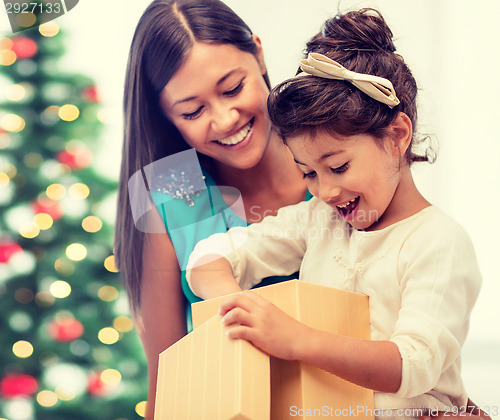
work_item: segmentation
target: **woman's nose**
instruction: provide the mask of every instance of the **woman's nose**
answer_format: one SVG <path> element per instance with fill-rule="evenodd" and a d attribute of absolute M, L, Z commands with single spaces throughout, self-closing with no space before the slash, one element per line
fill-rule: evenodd
<path fill-rule="evenodd" d="M 213 104 L 212 111 L 212 128 L 214 132 L 220 135 L 226 135 L 231 134 L 232 131 L 237 128 L 236 126 L 239 119 L 239 113 L 234 107 L 229 104 L 226 105 L 221 103 Z"/>

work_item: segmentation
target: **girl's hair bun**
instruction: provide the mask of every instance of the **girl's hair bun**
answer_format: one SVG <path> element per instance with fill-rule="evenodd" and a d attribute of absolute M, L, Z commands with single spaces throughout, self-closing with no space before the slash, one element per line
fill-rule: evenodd
<path fill-rule="evenodd" d="M 365 8 L 358 11 L 352 11 L 344 14 L 340 14 L 333 18 L 326 21 L 322 29 L 321 34 L 323 38 L 323 43 L 328 43 L 330 48 L 338 48 L 346 50 L 386 52 L 393 53 L 396 49 L 392 40 L 393 34 L 382 16 L 377 10 L 369 8 Z"/>

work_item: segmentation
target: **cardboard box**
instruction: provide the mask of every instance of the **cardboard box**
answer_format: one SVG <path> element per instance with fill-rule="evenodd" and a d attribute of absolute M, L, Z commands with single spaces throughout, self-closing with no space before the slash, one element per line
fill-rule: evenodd
<path fill-rule="evenodd" d="M 161 354 L 157 395 L 157 420 L 171 418 L 186 420 L 190 419 L 225 420 L 236 418 L 262 420 L 302 419 L 306 420 L 333 417 L 364 419 L 374 419 L 373 391 L 358 386 L 314 366 L 298 362 L 289 362 L 271 357 L 266 368 L 259 357 L 263 354 L 251 346 L 230 361 L 218 353 L 231 346 L 226 340 L 222 340 L 222 347 L 215 347 L 211 344 L 202 344 L 203 340 L 219 343 L 223 330 L 218 313 L 221 302 L 225 300 L 227 296 L 192 304 L 194 331 Z M 294 280 L 252 290 L 270 301 L 292 317 L 313 328 L 337 334 L 364 339 L 370 339 L 368 296 Z M 205 399 L 193 398 L 193 393 L 198 394 L 203 385 L 197 384 L 196 391 L 185 384 L 178 376 L 193 370 L 193 364 L 198 369 L 203 369 L 199 361 L 193 362 L 191 354 L 195 348 L 197 354 L 205 352 L 204 357 L 206 372 L 203 377 L 205 384 Z M 261 410 L 258 414 L 241 412 L 237 415 L 256 417 L 223 417 L 207 414 L 209 399 L 212 405 L 238 407 L 256 406 Z M 234 388 L 223 391 L 214 385 L 228 379 L 232 372 L 244 371 L 249 365 L 255 374 L 255 382 L 238 381 Z M 199 414 L 193 417 L 186 411 L 174 416 L 171 407 L 192 404 L 188 401 L 196 401 L 199 407 L 204 406 L 205 418 Z M 190 396 L 177 393 L 175 397 L 165 394 L 180 385 Z M 197 343 L 195 347 L 183 348 L 178 354 L 177 345 L 182 342 Z M 271 394 L 270 398 L 263 395 L 263 390 L 269 390 L 269 377 Z M 241 340 L 235 340 L 236 345 L 249 344 Z M 162 417 L 162 413 L 171 413 L 170 417 Z M 171 372 L 174 365 L 176 373 Z M 226 364 L 232 368 L 225 369 Z M 262 371 L 267 368 L 267 374 Z"/>
<path fill-rule="evenodd" d="M 215 315 L 202 325 L 160 354 L 155 411 L 155 420 L 262 420 L 269 419 L 270 393 L 270 374 L 269 357 L 244 340 L 230 340 L 224 332 L 228 329 L 222 324 L 220 315 Z"/>

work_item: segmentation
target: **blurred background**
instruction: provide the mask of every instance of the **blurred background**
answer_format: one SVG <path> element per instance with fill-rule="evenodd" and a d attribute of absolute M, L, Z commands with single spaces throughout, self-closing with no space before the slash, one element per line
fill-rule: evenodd
<path fill-rule="evenodd" d="M 82 1 L 72 11 L 44 27 L 44 33 L 23 31 L 13 37 L 6 14 L 0 6 L 0 255 L 0 419 L 91 419 L 118 420 L 142 418 L 146 394 L 146 370 L 141 348 L 132 326 L 124 292 L 112 257 L 112 239 L 122 135 L 122 92 L 128 50 L 136 23 L 150 0 Z M 419 84 L 419 133 L 429 136 L 439 146 L 436 164 L 415 164 L 414 171 L 420 191 L 433 203 L 449 213 L 465 227 L 474 242 L 483 277 L 483 288 L 472 316 L 469 336 L 463 351 L 463 378 L 472 399 L 500 419 L 500 398 L 500 285 L 496 262 L 500 232 L 498 211 L 500 207 L 500 136 L 496 128 L 499 109 L 500 85 L 497 81 L 500 3 L 490 0 L 382 0 L 378 1 L 326 0 L 226 0 L 262 40 L 269 73 L 273 84 L 293 75 L 307 39 L 317 32 L 324 20 L 339 11 L 369 6 L 380 9 L 393 30 L 398 51 L 406 59 Z"/>

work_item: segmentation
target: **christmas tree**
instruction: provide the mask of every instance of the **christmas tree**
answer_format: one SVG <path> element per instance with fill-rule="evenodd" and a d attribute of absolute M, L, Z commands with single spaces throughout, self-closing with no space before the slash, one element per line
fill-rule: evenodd
<path fill-rule="evenodd" d="M 0 417 L 10 420 L 135 419 L 143 417 L 147 386 L 145 360 L 128 311 L 127 300 L 115 266 L 112 247 L 116 182 L 100 174 L 93 164 L 102 125 L 102 109 L 97 88 L 89 77 L 61 72 L 59 59 L 64 50 L 63 35 L 54 21 L 0 39 L 0 344 Z"/>

